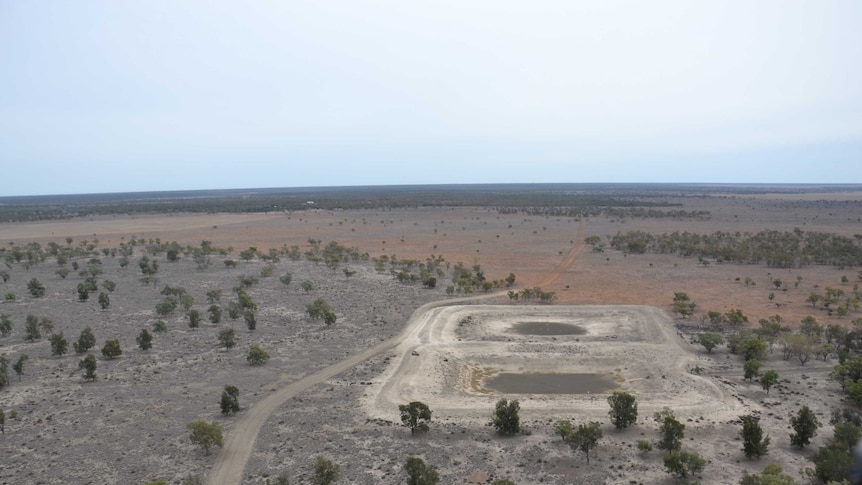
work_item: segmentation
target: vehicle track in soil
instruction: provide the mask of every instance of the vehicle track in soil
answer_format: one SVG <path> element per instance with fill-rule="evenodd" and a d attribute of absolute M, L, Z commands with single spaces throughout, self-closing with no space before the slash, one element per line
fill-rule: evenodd
<path fill-rule="evenodd" d="M 252 452 L 259 432 L 266 420 L 284 403 L 306 390 L 398 345 L 419 326 L 424 322 L 429 310 L 437 307 L 466 302 L 505 296 L 507 292 L 501 291 L 487 294 L 442 300 L 425 304 L 413 312 L 403 330 L 398 334 L 383 341 L 376 345 L 289 384 L 266 397 L 242 414 L 235 423 L 232 432 L 227 437 L 207 478 L 206 485 L 240 485 L 245 468 Z M 581 219 L 574 245 L 541 283 L 540 286 L 548 286 L 559 280 L 565 272 L 574 264 L 584 245 L 585 222 Z"/>

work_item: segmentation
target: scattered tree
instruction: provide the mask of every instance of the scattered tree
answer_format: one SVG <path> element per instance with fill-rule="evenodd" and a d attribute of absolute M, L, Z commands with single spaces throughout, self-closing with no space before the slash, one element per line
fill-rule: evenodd
<path fill-rule="evenodd" d="M 317 320 L 323 318 L 326 324 L 330 325 L 335 322 L 337 318 L 335 313 L 331 308 L 328 302 L 321 298 L 318 298 L 315 302 L 306 306 L 306 311 L 309 317 L 313 320 Z"/>
<path fill-rule="evenodd" d="M 738 348 L 739 353 L 743 356 L 746 361 L 754 359 L 761 360 L 767 356 L 767 351 L 768 349 L 766 343 L 762 340 L 756 337 L 752 337 L 741 342 Z"/>
<path fill-rule="evenodd" d="M 709 354 L 716 346 L 724 344 L 724 340 L 721 334 L 713 332 L 708 332 L 704 333 L 700 333 L 698 336 L 698 342 L 706 349 Z"/>
<path fill-rule="evenodd" d="M 41 338 L 41 332 L 39 326 L 38 318 L 31 314 L 28 314 L 26 318 L 25 333 L 25 339 L 32 342 Z"/>
<path fill-rule="evenodd" d="M 757 457 L 758 458 L 768 453 L 768 448 L 770 441 L 769 437 L 763 437 L 763 432 L 759 422 L 759 418 L 753 415 L 745 415 L 740 418 L 743 424 L 741 434 L 743 441 L 743 449 L 744 453 L 747 458 Z"/>
<path fill-rule="evenodd" d="M 4 337 L 8 336 L 11 332 L 13 327 L 10 314 L 0 314 L 0 334 Z"/>
<path fill-rule="evenodd" d="M 409 456 L 404 466 L 404 468 L 408 475 L 408 485 L 436 485 L 439 481 L 439 475 L 435 468 L 427 465 L 425 463 L 420 457 Z"/>
<path fill-rule="evenodd" d="M 189 328 L 198 328 L 200 324 L 201 316 L 200 312 L 196 309 L 192 309 L 187 312 L 188 324 Z"/>
<path fill-rule="evenodd" d="M 229 415 L 238 412 L 240 408 L 238 400 L 239 390 L 234 386 L 230 385 L 226 385 L 221 396 L 220 405 L 222 414 Z"/>
<path fill-rule="evenodd" d="M 287 273 L 279 277 L 279 281 L 286 286 L 288 286 L 292 281 L 292 275 L 291 273 Z"/>
<path fill-rule="evenodd" d="M 791 416 L 791 426 L 795 432 L 790 434 L 791 444 L 803 448 L 810 443 L 811 438 L 815 436 L 818 428 L 820 424 L 814 413 L 810 409 L 807 405 L 801 408 L 795 416 Z"/>
<path fill-rule="evenodd" d="M 84 369 L 83 379 L 92 381 L 96 379 L 96 375 L 97 361 L 94 355 L 88 353 L 79 363 L 79 369 Z"/>
<path fill-rule="evenodd" d="M 247 360 L 252 366 L 262 365 L 271 357 L 267 352 L 257 345 L 252 344 L 249 349 L 247 356 Z"/>
<path fill-rule="evenodd" d="M 16 373 L 19 378 L 19 383 L 24 372 L 24 365 L 28 358 L 28 354 L 21 354 L 15 364 L 13 364 L 13 369 Z"/>
<path fill-rule="evenodd" d="M 599 439 L 603 438 L 603 434 L 599 422 L 593 421 L 586 424 L 579 424 L 577 429 L 571 434 L 567 442 L 572 449 L 583 451 L 587 459 L 587 463 L 589 463 L 589 451 L 597 447 Z"/>
<path fill-rule="evenodd" d="M 112 359 L 122 354 L 122 352 L 119 341 L 118 339 L 111 339 L 107 340 L 101 351 L 104 356 L 109 359 Z"/>
<path fill-rule="evenodd" d="M 213 304 L 208 307 L 209 321 L 214 324 L 220 323 L 222 312 L 221 308 L 217 305 Z"/>
<path fill-rule="evenodd" d="M 520 408 L 518 400 L 507 401 L 504 397 L 496 403 L 495 412 L 493 419 L 493 425 L 498 433 L 506 435 L 516 434 L 520 431 L 519 409 Z"/>
<path fill-rule="evenodd" d="M 243 314 L 244 320 L 248 329 L 251 331 L 255 330 L 257 324 L 255 312 L 250 310 L 246 310 Z"/>
<path fill-rule="evenodd" d="M 8 359 L 5 353 L 0 355 L 0 390 L 4 387 L 9 384 L 8 373 Z"/>
<path fill-rule="evenodd" d="M 618 430 L 626 428 L 636 422 L 638 414 L 636 398 L 630 393 L 623 391 L 614 391 L 607 399 L 610 406 L 609 415 L 612 423 Z"/>
<path fill-rule="evenodd" d="M 32 278 L 27 285 L 28 290 L 33 297 L 39 298 L 45 295 L 46 289 L 44 285 L 36 278 Z"/>
<path fill-rule="evenodd" d="M 771 387 L 777 383 L 779 379 L 778 373 L 774 370 L 768 370 L 761 376 L 760 383 L 762 388 L 766 391 L 768 396 Z"/>
<path fill-rule="evenodd" d="M 82 331 L 77 341 L 73 343 L 73 347 L 76 353 L 83 353 L 87 352 L 90 348 L 94 347 L 96 343 L 95 337 L 90 327 L 86 327 Z"/>
<path fill-rule="evenodd" d="M 136 339 L 136 341 L 142 350 L 146 351 L 152 348 L 152 336 L 145 327 L 139 334 Z"/>
<path fill-rule="evenodd" d="M 218 337 L 219 343 L 228 351 L 236 345 L 235 338 L 235 332 L 233 328 L 224 328 L 219 332 Z"/>
<path fill-rule="evenodd" d="M 223 446 L 223 440 L 222 429 L 219 423 L 214 421 L 211 423 L 201 420 L 196 420 L 187 424 L 187 428 L 190 433 L 190 439 L 192 443 L 200 445 L 204 450 L 208 455 L 212 446 Z"/>
<path fill-rule="evenodd" d="M 300 283 L 300 286 L 305 293 L 307 293 L 313 290 L 314 286 L 314 284 L 310 281 L 307 280 Z"/>
<path fill-rule="evenodd" d="M 664 458 L 664 465 L 668 472 L 681 478 L 686 479 L 688 476 L 701 473 L 707 462 L 703 457 L 694 452 L 690 452 L 674 450 Z"/>
<path fill-rule="evenodd" d="M 554 434 L 561 437 L 564 442 L 568 442 L 570 438 L 574 431 L 572 424 L 569 420 L 563 419 L 565 420 L 560 420 L 556 423 L 555 428 Z"/>
<path fill-rule="evenodd" d="M 220 301 L 222 294 L 222 290 L 220 289 L 207 290 L 206 295 L 208 303 L 213 304 Z"/>
<path fill-rule="evenodd" d="M 429 429 L 429 423 L 431 419 L 432 412 L 426 404 L 418 401 L 415 401 L 405 405 L 399 405 L 399 409 L 402 423 L 407 427 L 411 429 L 411 434 L 415 434 L 417 431 L 426 433 Z"/>
<path fill-rule="evenodd" d="M 100 292 L 98 299 L 98 302 L 100 306 L 103 310 L 107 309 L 110 305 L 110 298 L 108 293 L 106 292 Z"/>
<path fill-rule="evenodd" d="M 744 379 L 749 380 L 756 378 L 758 375 L 759 370 L 763 363 L 755 359 L 751 359 L 746 361 L 744 365 Z"/>
<path fill-rule="evenodd" d="M 680 449 L 682 440 L 684 436 L 685 425 L 676 419 L 672 411 L 668 408 L 664 408 L 662 411 L 655 413 L 654 418 L 660 425 L 661 438 L 657 445 L 658 448 L 669 452 L 675 451 Z"/>
<path fill-rule="evenodd" d="M 49 340 L 51 345 L 51 349 L 52 355 L 60 357 L 67 352 L 68 348 L 68 343 L 64 336 L 62 332 L 58 334 L 52 334 Z"/>

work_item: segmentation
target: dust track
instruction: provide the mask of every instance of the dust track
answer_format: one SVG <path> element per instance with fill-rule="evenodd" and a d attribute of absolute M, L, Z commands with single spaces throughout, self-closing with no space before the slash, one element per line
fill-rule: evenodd
<path fill-rule="evenodd" d="M 235 422 L 232 433 L 226 439 L 207 478 L 207 485 L 217 485 L 240 484 L 245 467 L 252 452 L 260 429 L 273 412 L 286 402 L 306 390 L 398 345 L 418 329 L 423 327 L 431 314 L 430 309 L 471 301 L 496 298 L 507 294 L 503 291 L 468 297 L 448 299 L 425 304 L 414 311 L 403 330 L 399 334 L 383 341 L 378 344 L 350 357 L 287 385 L 264 399 L 249 409 Z M 575 262 L 583 247 L 584 221 L 581 219 L 575 243 L 562 260 L 541 283 L 547 286 L 558 280 Z"/>

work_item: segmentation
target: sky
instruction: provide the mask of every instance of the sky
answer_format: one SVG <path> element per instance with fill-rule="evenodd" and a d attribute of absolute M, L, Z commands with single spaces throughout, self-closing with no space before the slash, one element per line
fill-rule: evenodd
<path fill-rule="evenodd" d="M 5 0 L 0 3 L 0 196 L 232 188 L 461 183 L 589 182 L 770 183 L 862 183 L 862 2 L 856 0 L 660 1 L 386 0 L 176 1 Z"/>

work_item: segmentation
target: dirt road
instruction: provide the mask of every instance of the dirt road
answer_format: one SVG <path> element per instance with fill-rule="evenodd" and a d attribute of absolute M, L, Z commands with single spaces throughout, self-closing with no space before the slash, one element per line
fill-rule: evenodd
<path fill-rule="evenodd" d="M 503 291 L 494 293 L 451 299 L 428 303 L 414 311 L 404 328 L 399 334 L 348 358 L 287 385 L 264 399 L 248 410 L 236 421 L 231 434 L 227 438 L 207 479 L 207 485 L 240 484 L 244 470 L 252 451 L 260 429 L 273 412 L 286 402 L 306 390 L 396 346 L 423 325 L 433 308 L 482 299 L 491 299 L 506 295 Z M 574 263 L 583 246 L 584 224 L 583 219 L 579 227 L 575 244 L 562 260 L 542 282 L 546 286 L 558 280 Z"/>

